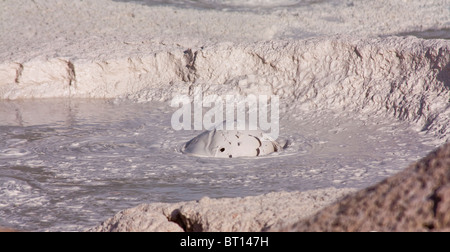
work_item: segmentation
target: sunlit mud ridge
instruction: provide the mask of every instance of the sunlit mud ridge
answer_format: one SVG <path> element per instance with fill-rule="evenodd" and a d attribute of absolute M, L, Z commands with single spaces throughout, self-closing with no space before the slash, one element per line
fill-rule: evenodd
<path fill-rule="evenodd" d="M 320 209 L 345 195 L 354 192 L 354 189 L 345 189 L 328 188 L 303 192 L 276 192 L 253 197 L 213 199 L 205 197 L 198 201 L 182 202 L 171 204 L 164 203 L 144 204 L 120 212 L 98 225 L 87 230 L 91 232 L 208 232 L 230 232 L 243 231 L 258 232 L 285 225 L 294 223 L 298 220 L 310 216 Z"/>
<path fill-rule="evenodd" d="M 201 86 L 206 94 L 276 94 L 289 105 L 289 109 L 305 110 L 310 109 L 322 109 L 351 110 L 362 114 L 387 113 L 397 118 L 415 123 L 419 129 L 427 132 L 444 141 L 449 137 L 449 117 L 448 102 L 450 94 L 450 42 L 445 40 L 424 40 L 411 37 L 407 38 L 391 37 L 380 39 L 320 38 L 297 41 L 274 41 L 245 44 L 222 43 L 202 48 L 177 48 L 167 47 L 165 51 L 149 51 L 144 55 L 97 61 L 72 61 L 58 58 L 17 63 L 3 63 L 0 67 L 0 99 L 63 97 L 104 98 L 127 98 L 138 101 L 168 101 L 178 94 L 192 95 L 193 88 Z"/>

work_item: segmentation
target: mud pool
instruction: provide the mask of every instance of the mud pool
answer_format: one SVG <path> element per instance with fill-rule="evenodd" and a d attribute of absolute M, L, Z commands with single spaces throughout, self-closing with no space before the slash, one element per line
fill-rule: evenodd
<path fill-rule="evenodd" d="M 67 99 L 51 99 L 47 100 L 0 101 L 0 225 L 31 231 L 68 231 L 83 230 L 123 209 L 135 206 L 143 202 L 173 202 L 197 200 L 205 196 L 218 198 L 256 195 L 276 191 L 301 191 L 333 186 L 338 188 L 347 187 L 364 188 L 401 170 L 434 148 L 427 137 L 416 132 L 405 122 L 374 117 L 336 114 L 331 111 L 318 111 L 308 114 L 283 114 L 280 123 L 280 138 L 288 141 L 287 150 L 264 157 L 223 159 L 193 157 L 180 153 L 180 146 L 199 133 L 195 131 L 173 131 L 170 122 L 174 109 L 164 103 L 154 102 L 140 104 L 126 101 Z"/>

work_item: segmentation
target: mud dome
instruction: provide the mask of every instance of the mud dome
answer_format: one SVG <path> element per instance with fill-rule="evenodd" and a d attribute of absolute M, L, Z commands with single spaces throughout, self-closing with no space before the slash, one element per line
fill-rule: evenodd
<path fill-rule="evenodd" d="M 227 122 L 225 121 L 214 128 L 201 134 L 188 142 L 182 148 L 182 152 L 186 154 L 203 157 L 216 157 L 225 158 L 248 157 L 252 157 L 265 156 L 278 151 L 282 151 L 282 148 L 276 141 L 272 139 L 259 129 L 255 130 L 225 130 Z"/>

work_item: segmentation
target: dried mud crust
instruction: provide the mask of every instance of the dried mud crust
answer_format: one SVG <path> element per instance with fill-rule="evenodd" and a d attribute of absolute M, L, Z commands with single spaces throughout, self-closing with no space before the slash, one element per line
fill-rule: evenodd
<path fill-rule="evenodd" d="M 99 225 L 88 230 L 94 232 L 119 232 L 142 231 L 156 232 L 169 231 L 177 232 L 184 231 L 206 232 L 215 231 L 253 231 L 257 232 L 266 230 L 272 227 L 279 227 L 283 224 L 293 223 L 314 213 L 323 207 L 344 196 L 354 191 L 354 189 L 344 189 L 328 188 L 324 189 L 302 192 L 279 192 L 241 198 L 233 198 L 213 199 L 205 197 L 199 201 L 185 202 L 170 204 L 161 203 L 145 204 L 122 211 Z"/>

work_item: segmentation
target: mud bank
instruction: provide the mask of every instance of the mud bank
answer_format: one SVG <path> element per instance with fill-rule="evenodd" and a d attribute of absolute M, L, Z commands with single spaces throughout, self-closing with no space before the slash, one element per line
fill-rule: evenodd
<path fill-rule="evenodd" d="M 175 232 L 185 231 L 196 232 L 227 232 L 244 231 L 257 232 L 264 231 L 271 227 L 280 227 L 289 223 L 294 223 L 313 214 L 325 206 L 355 190 L 352 189 L 343 189 L 330 188 L 303 192 L 286 193 L 288 192 L 271 193 L 259 196 L 240 198 L 234 198 L 214 199 L 206 198 L 193 202 L 182 202 L 174 204 L 165 204 L 161 203 L 145 204 L 122 211 L 113 217 L 105 221 L 101 225 L 87 230 L 93 232 L 164 232 L 168 231 Z M 231 205 L 236 207 L 230 208 Z"/>
<path fill-rule="evenodd" d="M 450 42 L 446 40 L 426 40 L 394 37 L 380 38 L 373 37 L 434 29 L 447 29 L 450 24 L 450 12 L 446 1 L 410 1 L 406 4 L 389 0 L 368 3 L 364 1 L 326 1 L 266 12 L 248 11 L 224 11 L 213 9 L 179 8 L 172 6 L 147 6 L 135 3 L 95 0 L 67 2 L 62 0 L 1 1 L 0 28 L 2 35 L 0 46 L 0 99 L 49 98 L 59 97 L 88 98 L 128 98 L 137 101 L 167 101 L 177 94 L 187 94 L 196 86 L 202 86 L 207 93 L 277 94 L 294 110 L 328 109 L 351 111 L 362 114 L 385 113 L 416 124 L 417 128 L 433 135 L 442 143 L 446 141 L 449 130 L 448 118 L 450 113 L 447 109 L 450 89 Z"/>
<path fill-rule="evenodd" d="M 271 11 L 227 11 L 215 9 L 179 8 L 172 6 L 152 6 L 103 0 L 65 1 L 61 0 L 1 1 L 0 4 L 0 55 L 0 99 L 13 100 L 43 98 L 108 98 L 138 102 L 168 101 L 178 94 L 192 95 L 194 87 L 202 87 L 205 94 L 255 94 L 280 95 L 283 114 L 299 115 L 304 111 L 332 111 L 336 116 L 354 114 L 362 118 L 377 116 L 395 118 L 409 124 L 418 132 L 430 138 L 433 145 L 438 146 L 450 140 L 450 41 L 441 39 L 424 40 L 413 37 L 390 36 L 433 30 L 447 31 L 450 25 L 450 11 L 447 1 L 410 1 L 403 3 L 394 0 L 372 1 L 322 1 L 318 3 Z M 273 208 L 273 204 L 292 206 L 312 203 L 318 205 L 308 215 L 350 191 L 329 190 L 321 191 L 265 194 L 257 197 L 216 200 L 207 198 L 202 201 L 171 205 L 163 204 L 145 205 L 123 212 L 91 231 L 113 231 L 112 225 L 119 227 L 116 231 L 148 230 L 195 230 L 200 222 L 202 231 L 249 230 L 260 231 L 277 225 L 286 219 L 286 215 Z M 241 207 L 217 212 L 228 217 L 247 215 L 240 223 L 225 225 L 225 218 L 209 222 L 205 218 L 213 211 L 208 201 L 218 205 L 251 204 L 265 201 L 266 208 L 254 208 L 248 216 Z M 255 216 L 264 212 L 275 213 L 263 220 Z M 307 215 L 296 215 L 295 221 Z M 186 214 L 179 209 L 191 209 Z M 139 221 L 132 224 L 129 218 Z M 169 228 L 159 223 L 171 224 Z M 125 219 L 125 224 L 116 224 Z"/>
<path fill-rule="evenodd" d="M 448 101 L 450 94 L 450 42 L 445 40 L 424 40 L 411 37 L 405 38 L 398 37 L 366 39 L 341 38 L 318 38 L 295 41 L 272 41 L 247 44 L 223 43 L 200 48 L 168 47 L 163 50 L 150 49 L 143 55 L 104 60 L 74 60 L 59 58 L 4 63 L 0 65 L 0 98 L 7 99 L 65 97 L 84 98 L 125 98 L 137 101 L 168 101 L 178 94 L 189 94 L 195 86 L 201 86 L 206 94 L 218 93 L 227 94 L 276 94 L 289 105 L 290 110 L 330 109 L 342 112 L 351 111 L 362 114 L 384 113 L 416 124 L 418 129 L 428 132 L 443 143 L 448 139 L 449 127 L 449 116 Z"/>

